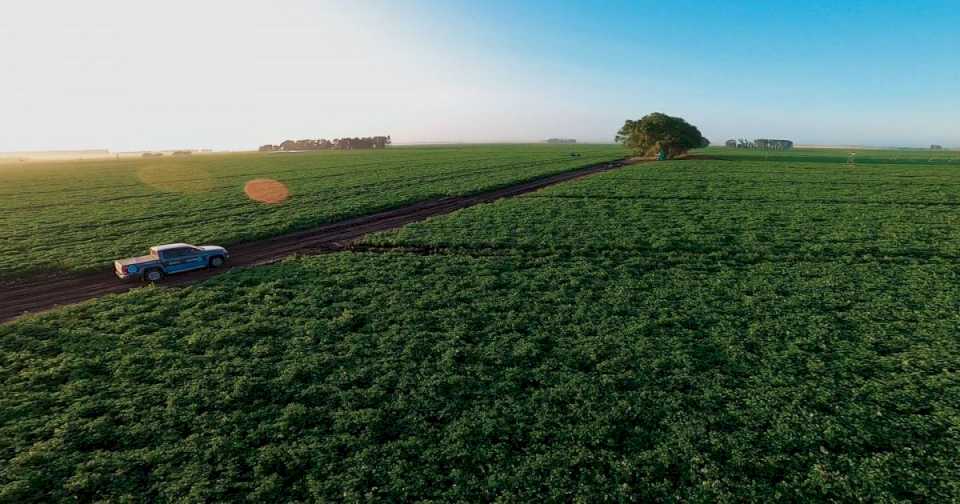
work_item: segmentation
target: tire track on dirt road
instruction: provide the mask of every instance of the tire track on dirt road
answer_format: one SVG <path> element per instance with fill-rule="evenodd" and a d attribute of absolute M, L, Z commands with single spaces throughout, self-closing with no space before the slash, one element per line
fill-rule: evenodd
<path fill-rule="evenodd" d="M 276 237 L 231 245 L 229 267 L 201 270 L 165 278 L 160 286 L 180 286 L 194 283 L 236 268 L 266 264 L 297 253 L 303 254 L 316 253 L 339 248 L 344 243 L 374 232 L 397 228 L 407 224 L 472 206 L 535 191 L 553 185 L 622 167 L 636 161 L 624 159 L 602 163 L 468 196 L 450 197 L 423 201 L 390 210 L 353 218 L 309 230 L 282 235 Z M 9 321 L 26 314 L 41 312 L 60 306 L 82 302 L 108 294 L 125 292 L 143 285 L 136 282 L 125 282 L 118 279 L 110 268 L 90 273 L 53 275 L 39 275 L 0 285 L 0 323 Z"/>

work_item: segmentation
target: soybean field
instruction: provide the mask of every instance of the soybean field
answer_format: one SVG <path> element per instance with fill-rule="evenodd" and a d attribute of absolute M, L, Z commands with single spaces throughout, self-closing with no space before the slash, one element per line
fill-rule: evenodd
<path fill-rule="evenodd" d="M 293 153 L 202 155 L 176 157 L 0 165 L 0 265 L 0 279 L 47 271 L 79 271 L 103 268 L 116 258 L 143 254 L 150 245 L 175 242 L 229 244 L 274 236 L 434 198 L 470 194 L 627 156 L 623 147 L 608 145 L 551 146 L 545 145 L 487 145 Z"/>
<path fill-rule="evenodd" d="M 809 501 L 950 502 L 960 498 L 960 280 L 957 217 L 960 175 L 949 162 L 853 164 L 801 155 L 783 162 L 747 157 L 642 163 L 369 236 L 344 251 L 228 273 L 184 289 L 144 288 L 0 326 L 0 495 L 9 500 L 228 500 L 240 495 L 256 501 L 676 501 L 680 502 Z"/>

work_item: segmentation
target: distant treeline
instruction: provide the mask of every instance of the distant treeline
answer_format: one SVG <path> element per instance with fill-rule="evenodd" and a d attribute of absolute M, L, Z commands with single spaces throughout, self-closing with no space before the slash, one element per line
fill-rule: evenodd
<path fill-rule="evenodd" d="M 726 147 L 746 149 L 777 150 L 788 150 L 793 148 L 794 144 L 791 140 L 770 139 L 758 139 L 751 141 L 744 139 L 740 139 L 736 140 L 732 139 L 725 142 Z"/>
<path fill-rule="evenodd" d="M 550 138 L 545 141 L 545 143 L 550 144 L 575 144 L 577 143 L 576 139 L 568 138 Z"/>
<path fill-rule="evenodd" d="M 263 152 L 284 151 L 346 150 L 357 149 L 382 149 L 392 144 L 390 135 L 387 136 L 360 137 L 348 138 L 340 138 L 332 140 L 322 139 L 287 140 L 278 145 L 267 144 L 260 147 L 259 151 Z"/>
<path fill-rule="evenodd" d="M 176 151 L 172 151 L 171 155 L 176 156 L 185 156 L 192 155 L 193 151 L 185 150 L 180 150 Z M 161 157 L 165 155 L 161 152 L 144 152 L 141 156 L 146 158 L 153 157 Z"/>

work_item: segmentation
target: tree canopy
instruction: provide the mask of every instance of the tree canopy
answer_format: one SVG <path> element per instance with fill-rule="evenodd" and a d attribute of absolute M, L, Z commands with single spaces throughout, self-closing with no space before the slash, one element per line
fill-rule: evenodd
<path fill-rule="evenodd" d="M 263 152 L 282 151 L 306 151 L 336 149 L 340 150 L 363 149 L 382 149 L 392 144 L 391 136 L 383 136 L 344 138 L 340 138 L 332 140 L 322 139 L 287 140 L 277 145 L 268 144 L 259 147 L 259 151 Z"/>
<path fill-rule="evenodd" d="M 651 156 L 663 155 L 667 159 L 680 155 L 694 148 L 705 147 L 709 145 L 709 140 L 703 137 L 698 128 L 690 124 L 683 119 L 657 112 L 649 114 L 638 120 L 627 120 L 616 136 L 616 141 L 642 155 Z"/>

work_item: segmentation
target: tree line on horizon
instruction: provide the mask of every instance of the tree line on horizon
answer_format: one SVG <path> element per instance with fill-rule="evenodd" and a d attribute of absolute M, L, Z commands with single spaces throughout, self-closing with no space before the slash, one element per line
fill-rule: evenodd
<path fill-rule="evenodd" d="M 751 141 L 742 138 L 737 140 L 732 139 L 725 141 L 725 146 L 729 148 L 753 149 L 770 150 L 788 150 L 793 148 L 794 144 L 792 141 L 779 139 L 758 139 Z"/>
<path fill-rule="evenodd" d="M 339 138 L 331 140 L 321 138 L 321 139 L 286 140 L 277 145 L 269 144 L 260 146 L 258 150 L 262 152 L 289 151 L 341 150 L 364 149 L 382 149 L 392 144 L 391 136 L 382 136 L 343 138 Z"/>

